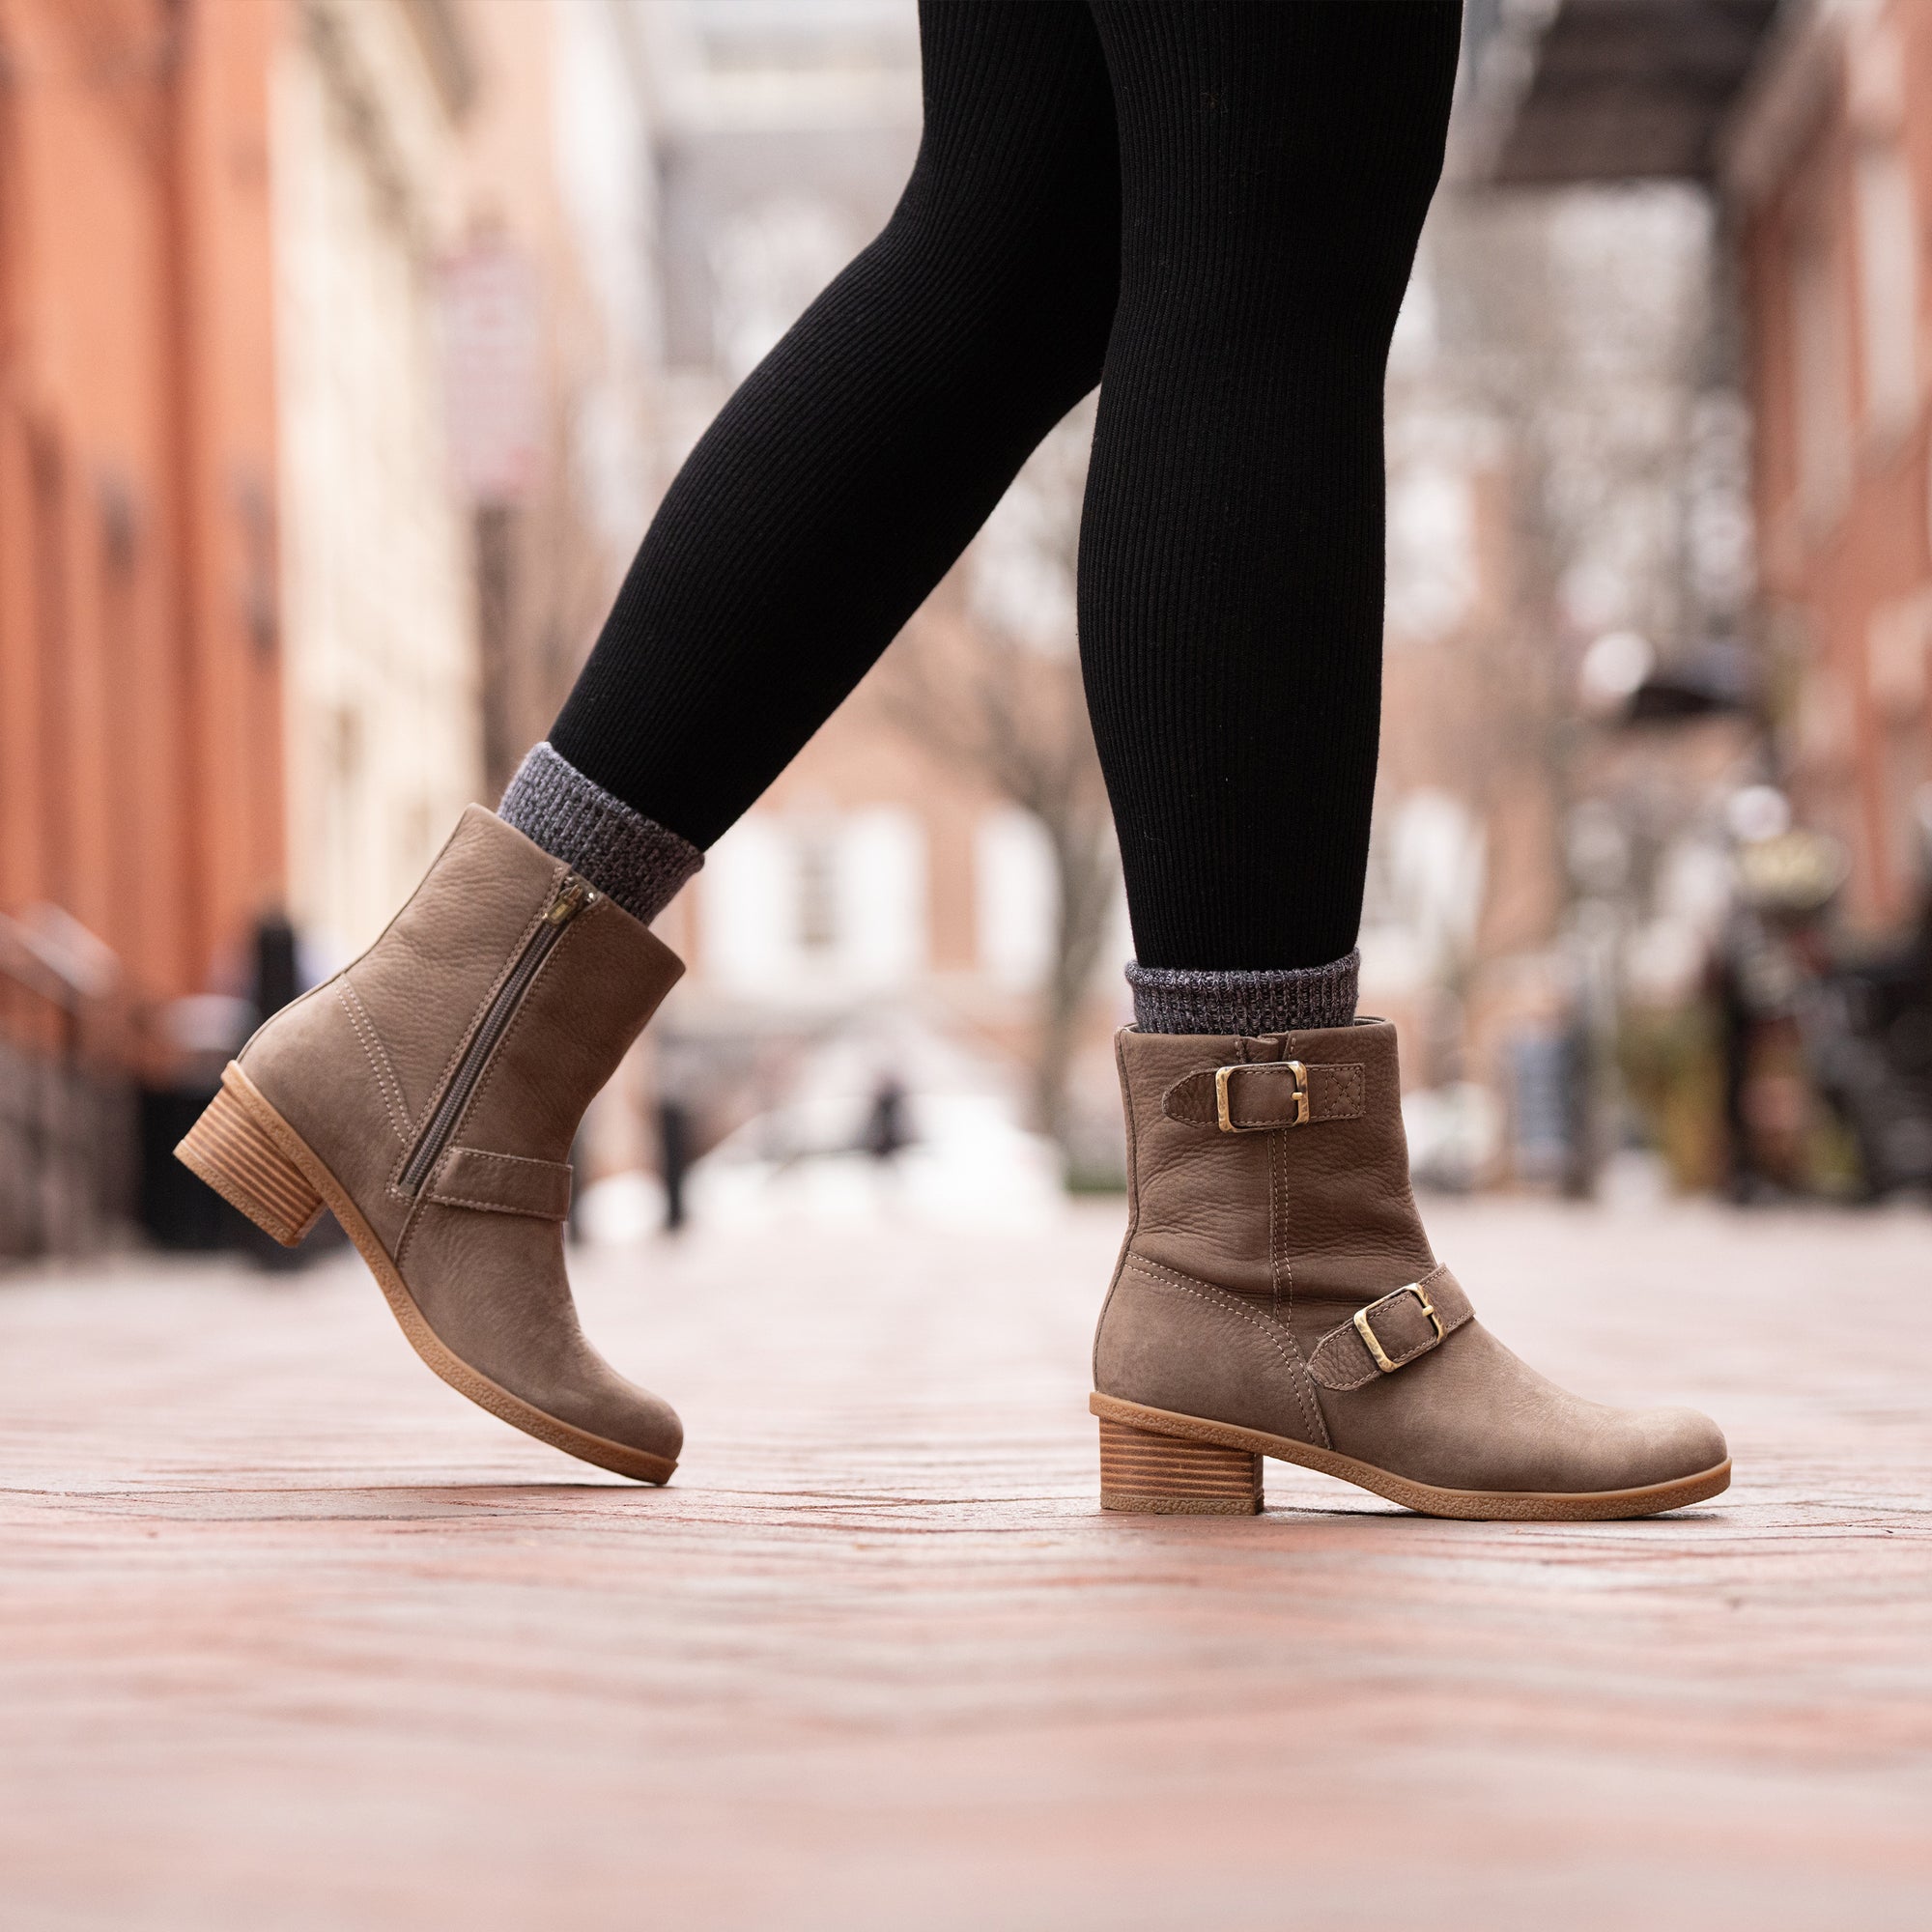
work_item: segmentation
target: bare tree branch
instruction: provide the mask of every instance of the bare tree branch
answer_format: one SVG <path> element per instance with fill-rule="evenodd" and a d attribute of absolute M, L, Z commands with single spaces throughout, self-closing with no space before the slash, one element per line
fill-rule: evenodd
<path fill-rule="evenodd" d="M 1045 835 L 1055 877 L 1054 928 L 1033 1072 L 1035 1115 L 1041 1128 L 1065 1144 L 1068 1129 L 1066 1087 L 1081 1017 L 1091 992 L 1118 891 L 1119 867 L 1111 813 L 1094 742 L 1070 623 L 1079 516 L 1092 417 L 1083 409 L 1054 433 L 1023 473 L 1029 516 L 1024 546 L 1042 572 L 1042 603 L 1024 613 L 1036 622 L 1029 637 L 968 595 L 957 611 L 930 611 L 918 621 L 883 669 L 877 693 L 885 714 L 906 735 L 1033 816 Z M 968 553 L 967 573 L 985 563 L 982 553 Z"/>

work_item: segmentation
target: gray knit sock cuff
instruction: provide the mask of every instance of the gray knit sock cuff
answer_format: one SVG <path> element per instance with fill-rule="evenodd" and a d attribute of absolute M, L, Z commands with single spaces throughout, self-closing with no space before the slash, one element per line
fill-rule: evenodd
<path fill-rule="evenodd" d="M 1334 962 L 1309 969 L 1212 972 L 1188 969 L 1150 969 L 1129 962 L 1124 973 L 1133 992 L 1136 1024 L 1141 1032 L 1171 1035 L 1197 1034 L 1257 1037 L 1303 1030 L 1346 1026 L 1354 1020 L 1360 954 L 1357 949 Z"/>
<path fill-rule="evenodd" d="M 499 816 L 548 852 L 566 863 L 641 923 L 649 923 L 703 864 L 703 852 L 681 837 L 646 817 L 578 771 L 545 741 L 529 751 L 497 809 Z"/>

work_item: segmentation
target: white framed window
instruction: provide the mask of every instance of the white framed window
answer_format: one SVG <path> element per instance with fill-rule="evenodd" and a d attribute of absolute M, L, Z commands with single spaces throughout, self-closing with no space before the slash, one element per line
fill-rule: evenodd
<path fill-rule="evenodd" d="M 1846 326 L 1836 262 L 1826 230 L 1815 228 L 1795 241 L 1790 261 L 1793 341 L 1792 378 L 1800 500 L 1804 514 L 1814 526 L 1828 525 L 1839 514 L 1849 491 L 1852 473 L 1851 416 Z"/>
<path fill-rule="evenodd" d="M 904 989 L 924 970 L 928 956 L 926 837 L 918 815 L 900 807 L 883 806 L 847 811 L 753 811 L 717 842 L 700 876 L 702 972 L 723 989 L 749 997 L 816 1001 L 865 997 Z"/>
<path fill-rule="evenodd" d="M 1855 170 L 1863 419 L 1868 432 L 1893 440 L 1910 429 L 1918 404 L 1918 240 L 1913 186 L 1902 152 L 1893 144 L 1867 147 L 1860 154 Z"/>
<path fill-rule="evenodd" d="M 1051 964 L 1055 935 L 1057 881 L 1050 842 L 1037 819 L 1014 807 L 984 814 L 974 829 L 976 953 L 981 970 L 1000 987 L 1015 991 L 1033 991 L 1044 982 Z"/>

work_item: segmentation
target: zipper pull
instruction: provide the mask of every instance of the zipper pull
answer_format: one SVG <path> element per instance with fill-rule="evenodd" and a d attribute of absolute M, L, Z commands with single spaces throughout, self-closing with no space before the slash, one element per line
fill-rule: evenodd
<path fill-rule="evenodd" d="M 560 885 L 556 896 L 545 916 L 545 923 L 554 926 L 560 926 L 568 923 L 596 898 L 597 893 L 585 880 L 574 874 L 568 874 Z"/>

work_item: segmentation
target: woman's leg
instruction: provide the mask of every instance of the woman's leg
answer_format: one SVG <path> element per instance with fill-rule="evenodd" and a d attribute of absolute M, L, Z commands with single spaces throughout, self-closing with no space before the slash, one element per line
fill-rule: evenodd
<path fill-rule="evenodd" d="M 1094 1350 L 1103 1506 L 1159 1513 L 1245 1514 L 1261 1508 L 1264 1454 L 1340 1476 L 1412 1509 L 1463 1518 L 1583 1520 L 1649 1515 L 1718 1494 L 1730 1479 L 1722 1434 L 1691 1410 L 1619 1410 L 1577 1400 L 1536 1375 L 1476 1321 L 1469 1294 L 1435 1258 L 1409 1187 L 1394 1026 L 1353 1019 L 1353 958 L 1376 755 L 1382 557 L 1381 390 L 1385 352 L 1440 156 L 1459 34 L 1454 0 L 1305 0 L 1280 5 L 1096 3 L 1120 122 L 1123 216 L 1121 302 L 1107 362 L 1082 554 L 1083 642 L 1097 731 L 1121 828 L 1140 961 L 1133 973 L 1139 1027 L 1119 1037 L 1136 1205 Z"/>
<path fill-rule="evenodd" d="M 1122 205 L 1121 296 L 1107 356 L 1082 536 L 1079 619 L 1090 705 L 1119 827 L 1138 958 L 1136 995 L 1148 1030 L 1257 1034 L 1345 1019 L 1353 1007 L 1353 968 L 1377 760 L 1383 581 L 1382 391 L 1387 348 L 1440 161 L 1461 33 L 1457 0 L 1308 0 L 1293 5 L 1094 0 L 1118 116 Z"/>
<path fill-rule="evenodd" d="M 926 0 L 921 12 L 925 120 L 919 159 L 891 224 L 815 302 L 727 404 L 667 493 L 592 655 L 551 735 L 510 788 L 503 815 L 648 919 L 851 690 L 976 532 L 1037 440 L 1098 380 L 1117 289 L 1119 214 L 1112 99 L 1092 18 L 1079 0 Z"/>
<path fill-rule="evenodd" d="M 570 1296 L 563 1244 L 573 1139 L 582 1115 L 681 968 L 646 927 L 720 832 L 758 795 L 863 673 L 970 538 L 1034 444 L 1098 377 L 1118 280 L 1118 182 L 1110 91 L 1090 14 L 1078 1 L 937 0 L 923 15 L 927 124 L 913 177 L 887 232 L 822 297 L 733 398 L 668 494 L 577 692 L 493 814 L 472 807 L 405 909 L 362 957 L 258 1031 L 181 1151 L 186 1162 L 278 1240 L 298 1240 L 327 1204 L 354 1236 L 412 1342 L 438 1374 L 495 1414 L 582 1460 L 652 1482 L 670 1475 L 683 1440 L 675 1411 L 599 1358 L 582 1334 Z"/>

